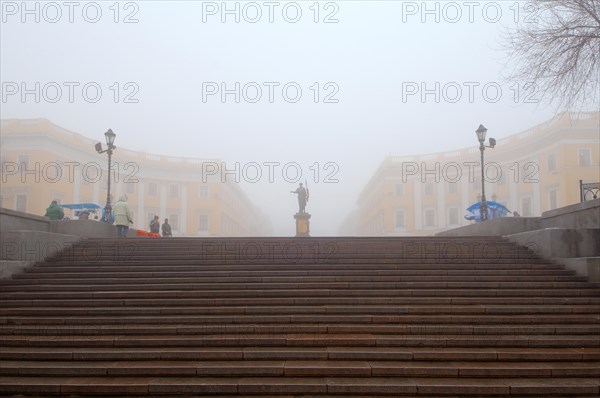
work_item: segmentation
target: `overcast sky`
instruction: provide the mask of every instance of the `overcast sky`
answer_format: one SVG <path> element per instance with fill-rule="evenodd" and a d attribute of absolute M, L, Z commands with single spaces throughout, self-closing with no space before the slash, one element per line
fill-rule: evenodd
<path fill-rule="evenodd" d="M 355 208 L 359 193 L 385 156 L 430 153 L 479 145 L 474 132 L 481 122 L 497 140 L 524 130 L 552 117 L 556 109 L 536 102 L 535 92 L 523 82 L 504 81 L 506 59 L 500 48 L 501 31 L 531 14 L 530 3 L 513 1 L 453 2 L 410 2 L 406 1 L 264 2 L 226 2 L 231 13 L 224 13 L 222 2 L 180 1 L 97 2 L 49 3 L 28 1 L 26 13 L 21 2 L 2 2 L 1 36 L 2 118 L 45 118 L 62 127 L 99 140 L 109 127 L 117 134 L 117 147 L 166 155 L 222 159 L 230 167 L 278 162 L 272 183 L 265 165 L 259 182 L 242 184 L 249 197 L 272 220 L 275 235 L 293 235 L 297 200 L 289 191 L 295 189 L 293 167 L 283 176 L 284 165 L 300 164 L 312 194 L 306 210 L 311 213 L 312 235 L 335 235 L 343 219 Z M 40 82 L 39 104 L 33 94 L 22 95 L 22 84 L 35 91 L 35 82 Z M 254 169 L 246 168 L 249 179 L 255 179 Z M 63 87 L 58 97 L 56 86 Z M 229 92 L 221 97 L 223 87 Z"/>

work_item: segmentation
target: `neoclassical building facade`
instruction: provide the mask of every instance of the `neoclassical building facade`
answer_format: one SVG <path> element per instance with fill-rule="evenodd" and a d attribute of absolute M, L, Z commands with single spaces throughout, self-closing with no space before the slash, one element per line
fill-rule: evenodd
<path fill-rule="evenodd" d="M 447 152 L 412 156 L 390 156 L 385 158 L 358 197 L 358 209 L 349 217 L 339 231 L 344 235 L 428 235 L 471 223 L 464 218 L 468 206 L 478 201 L 481 193 L 481 171 L 480 152 L 478 146 Z M 523 216 L 539 216 L 544 211 L 580 202 L 580 179 L 583 183 L 600 181 L 599 149 L 600 145 L 600 112 L 583 112 L 579 113 L 563 113 L 546 122 L 517 134 L 498 140 L 495 149 L 485 150 L 485 191 L 487 200 L 495 200 Z"/>
<path fill-rule="evenodd" d="M 150 220 L 157 214 L 161 220 L 168 218 L 175 236 L 257 236 L 270 234 L 270 225 L 267 219 L 250 201 L 238 185 L 219 172 L 221 163 L 219 159 L 202 159 L 166 156 L 129 150 L 118 147 L 112 156 L 111 195 L 115 199 L 127 194 L 129 206 L 133 213 L 134 227 L 147 230 Z M 0 157 L 2 164 L 2 182 L 0 192 L 0 207 L 41 215 L 53 199 L 63 203 L 96 203 L 103 207 L 106 201 L 108 181 L 108 163 L 106 154 L 98 154 L 93 147 L 97 141 L 67 130 L 44 119 L 23 120 L 19 119 L 6 119 L 1 121 L 0 148 Z"/>

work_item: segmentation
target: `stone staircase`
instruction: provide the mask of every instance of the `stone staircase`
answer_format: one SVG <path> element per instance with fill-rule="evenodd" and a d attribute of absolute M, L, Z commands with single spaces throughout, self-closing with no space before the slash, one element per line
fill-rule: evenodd
<path fill-rule="evenodd" d="M 429 238 L 258 238 L 89 239 L 80 243 L 10 279 L 0 281 L 0 394 L 20 396 L 270 396 L 275 397 L 330 396 L 520 396 L 598 396 L 600 392 L 600 286 L 505 240 L 492 237 L 435 237 Z"/>

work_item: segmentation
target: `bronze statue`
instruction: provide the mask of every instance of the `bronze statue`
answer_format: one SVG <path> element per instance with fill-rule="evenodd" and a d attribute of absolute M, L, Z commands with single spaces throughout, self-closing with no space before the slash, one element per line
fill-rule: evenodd
<path fill-rule="evenodd" d="M 305 209 L 308 198 L 308 189 L 304 188 L 302 183 L 300 183 L 298 188 L 294 191 L 289 191 L 298 195 L 299 213 L 305 213 Z"/>

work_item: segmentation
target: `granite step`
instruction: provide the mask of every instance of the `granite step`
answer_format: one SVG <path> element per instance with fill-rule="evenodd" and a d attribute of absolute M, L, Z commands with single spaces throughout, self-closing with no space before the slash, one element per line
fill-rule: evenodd
<path fill-rule="evenodd" d="M 0 376 L 69 376 L 73 377 L 92 376 L 134 376 L 138 377 L 159 376 L 169 376 L 182 377 L 191 376 L 214 377 L 268 377 L 277 376 L 300 377 L 388 377 L 392 376 L 413 377 L 579 377 L 587 378 L 600 377 L 600 362 L 567 363 L 563 362 L 522 362 L 516 363 L 502 362 L 378 361 L 350 360 L 299 360 L 259 361 L 255 360 L 231 361 L 168 361 L 163 360 L 145 361 L 51 361 L 53 362 L 3 360 L 0 366 Z"/>
<path fill-rule="evenodd" d="M 255 360 L 265 361 L 278 360 L 313 360 L 318 361 L 331 360 L 397 361 L 459 362 L 506 362 L 516 364 L 520 362 L 563 362 L 567 363 L 596 362 L 600 361 L 600 348 L 533 347 L 521 348 L 491 347 L 380 347 L 334 347 L 312 346 L 296 347 L 290 346 L 278 347 L 142 347 L 135 350 L 111 347 L 9 347 L 1 346 L 0 351 L 0 359 L 7 360 L 65 361 L 94 361 L 161 360 L 232 361 Z"/>
<path fill-rule="evenodd" d="M 267 395 L 284 394 L 327 394 L 373 394 L 399 396 L 405 395 L 428 396 L 467 395 L 474 396 L 515 396 L 532 395 L 536 396 L 561 395 L 597 396 L 600 392 L 600 381 L 596 378 L 496 378 L 492 379 L 478 378 L 398 378 L 376 377 L 365 378 L 343 377 L 196 377 L 108 377 L 18 377 L 0 377 L 0 394 L 97 395 L 199 394 L 211 396 L 230 394 L 244 395 L 251 394 Z"/>
<path fill-rule="evenodd" d="M 0 394 L 31 396 L 190 396 L 364 396 L 570 396 L 598 396 L 600 390 L 600 284 L 588 282 L 562 266 L 542 259 L 530 250 L 496 237 L 446 238 L 260 238 L 95 239 L 84 241 L 8 280 L 0 281 Z"/>

